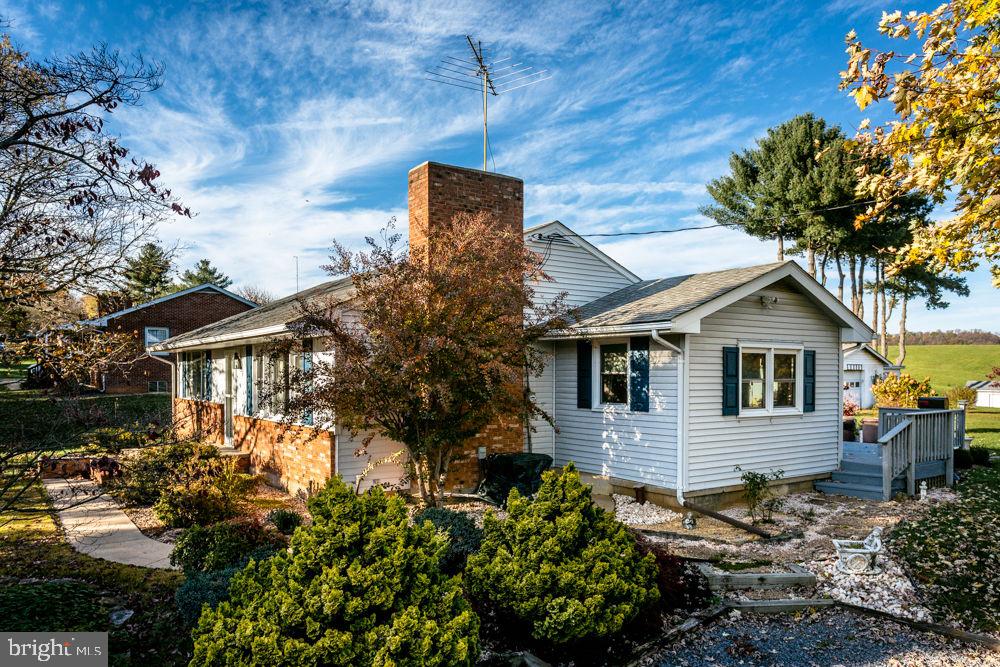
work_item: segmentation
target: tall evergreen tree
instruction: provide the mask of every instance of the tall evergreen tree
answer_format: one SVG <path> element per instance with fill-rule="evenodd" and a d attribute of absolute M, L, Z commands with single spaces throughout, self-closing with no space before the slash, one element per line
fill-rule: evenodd
<path fill-rule="evenodd" d="M 170 275 L 172 271 L 172 260 L 170 254 L 158 244 L 150 242 L 143 245 L 137 255 L 127 260 L 124 275 L 126 281 L 125 292 L 128 299 L 135 303 L 141 303 L 164 295 L 172 291 L 172 283 Z"/>
<path fill-rule="evenodd" d="M 751 236 L 778 241 L 778 260 L 785 259 L 785 241 L 797 241 L 796 251 L 805 252 L 810 273 L 816 274 L 815 252 L 826 243 L 831 229 L 841 228 L 854 216 L 850 206 L 855 202 L 856 175 L 845 147 L 845 137 L 838 127 L 828 127 L 824 120 L 806 113 L 769 130 L 766 137 L 759 140 L 756 147 L 730 156 L 730 174 L 711 181 L 706 187 L 716 204 L 702 207 L 701 212 L 721 224 L 740 228 Z"/>
<path fill-rule="evenodd" d="M 179 289 L 185 289 L 204 284 L 211 284 L 221 288 L 227 288 L 234 282 L 225 274 L 211 264 L 210 260 L 206 258 L 198 261 L 195 265 L 193 269 L 185 270 L 180 277 Z"/>

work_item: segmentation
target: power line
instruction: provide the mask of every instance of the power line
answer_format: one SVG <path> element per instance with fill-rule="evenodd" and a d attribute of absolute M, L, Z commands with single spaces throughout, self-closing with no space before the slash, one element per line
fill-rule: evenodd
<path fill-rule="evenodd" d="M 572 233 L 578 237 L 613 237 L 638 236 L 675 233 L 680 232 L 702 230 L 723 227 L 735 227 L 739 225 L 715 224 L 690 227 L 682 227 L 670 229 L 660 229 L 637 231 L 605 233 L 590 233 L 586 234 Z M 776 220 L 794 216 L 798 216 L 845 209 L 875 203 L 877 200 L 864 200 L 841 205 L 805 210 L 800 210 L 789 214 L 770 216 L 762 218 L 756 218 L 756 220 Z"/>

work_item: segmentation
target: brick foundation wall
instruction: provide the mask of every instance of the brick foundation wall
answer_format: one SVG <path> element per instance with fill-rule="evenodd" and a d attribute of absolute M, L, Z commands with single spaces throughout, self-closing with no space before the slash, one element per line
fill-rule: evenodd
<path fill-rule="evenodd" d="M 249 310 L 251 306 L 219 292 L 208 290 L 184 295 L 125 314 L 108 322 L 107 331 L 130 332 L 136 337 L 140 345 L 144 344 L 144 327 L 168 327 L 171 337 Z M 99 375 L 93 381 L 108 393 L 143 393 L 149 391 L 149 381 L 162 380 L 167 381 L 167 393 L 171 390 L 171 366 L 147 357 L 137 361 L 125 369 L 115 369 L 107 373 L 102 381 Z M 176 361 L 175 354 L 163 358 Z"/>
<path fill-rule="evenodd" d="M 519 235 L 523 230 L 523 180 L 494 173 L 431 162 L 427 162 L 412 169 L 408 176 L 409 243 L 411 251 L 430 247 L 429 256 L 433 258 L 434 229 L 436 225 L 449 222 L 460 213 L 475 214 L 486 210 L 496 216 L 498 225 L 516 231 Z M 524 431 L 517 419 L 499 419 L 467 442 L 459 459 L 450 464 L 447 485 L 450 490 L 473 490 L 480 480 L 477 448 L 486 447 L 487 454 L 520 452 L 524 450 Z"/>
<path fill-rule="evenodd" d="M 222 404 L 178 398 L 173 398 L 173 423 L 176 436 L 182 439 L 193 439 L 213 444 L 220 445 L 224 444 L 224 408 Z"/>
<path fill-rule="evenodd" d="M 309 495 L 320 490 L 335 473 L 335 454 L 336 438 L 332 432 L 305 426 L 293 425 L 234 414 L 233 421 L 233 444 L 236 449 L 249 452 L 251 456 L 251 471 L 266 476 L 268 483 L 296 495 Z"/>

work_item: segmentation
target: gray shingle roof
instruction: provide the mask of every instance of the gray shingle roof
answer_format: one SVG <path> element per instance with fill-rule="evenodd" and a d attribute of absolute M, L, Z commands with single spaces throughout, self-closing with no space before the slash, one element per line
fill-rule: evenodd
<path fill-rule="evenodd" d="M 572 328 L 610 327 L 669 321 L 740 286 L 782 266 L 785 262 L 762 265 L 644 281 L 628 286 L 582 306 L 579 310 L 579 320 Z"/>
<path fill-rule="evenodd" d="M 343 300 L 349 297 L 352 287 L 351 278 L 343 278 L 337 280 L 326 282 L 256 308 L 179 335 L 169 339 L 163 343 L 162 347 L 168 349 L 203 339 L 228 336 L 293 322 L 301 316 L 300 301 L 308 302 L 321 299 Z"/>

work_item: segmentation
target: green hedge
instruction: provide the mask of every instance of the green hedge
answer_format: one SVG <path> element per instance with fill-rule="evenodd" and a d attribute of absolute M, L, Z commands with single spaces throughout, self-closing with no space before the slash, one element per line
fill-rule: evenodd
<path fill-rule="evenodd" d="M 625 526 L 593 503 L 590 488 L 583 484 L 572 463 L 561 472 L 544 472 L 542 485 L 532 502 L 512 490 L 507 505 L 508 518 L 502 520 L 490 511 L 485 518 L 483 542 L 478 553 L 469 557 L 465 572 L 467 587 L 477 601 L 530 628 L 533 637 L 560 645 L 578 641 L 605 638 L 618 633 L 642 611 L 650 608 L 658 601 L 657 568 L 653 554 L 641 555 Z"/>
<path fill-rule="evenodd" d="M 459 581 L 443 574 L 439 564 L 447 542 L 430 524 L 410 525 L 403 501 L 376 488 L 358 496 L 337 477 L 308 504 L 314 523 L 295 532 L 288 551 L 263 562 L 253 562 L 235 576 L 230 587 L 230 599 L 203 613 L 194 631 L 194 665 L 412 665 L 439 666 L 473 664 L 478 654 L 478 619 L 462 595 Z"/>

